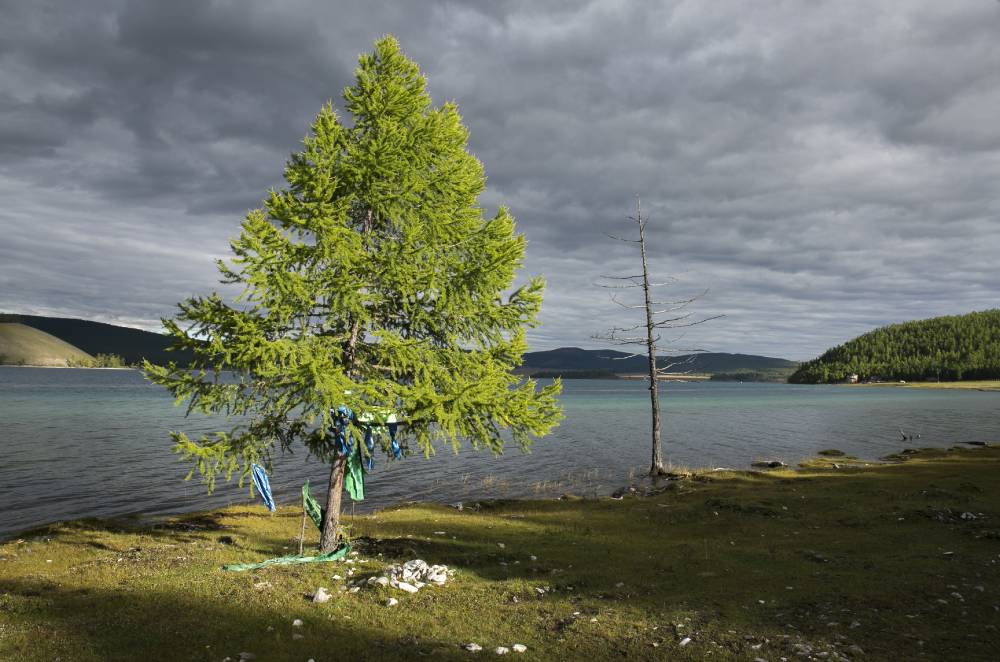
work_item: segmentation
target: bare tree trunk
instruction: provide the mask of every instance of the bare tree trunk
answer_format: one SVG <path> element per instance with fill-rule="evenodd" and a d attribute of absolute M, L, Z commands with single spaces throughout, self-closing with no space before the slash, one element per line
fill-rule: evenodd
<path fill-rule="evenodd" d="M 663 465 L 661 451 L 661 429 L 656 357 L 656 339 L 654 335 L 655 323 L 651 300 L 650 287 L 644 236 L 644 225 L 641 215 L 641 204 L 637 196 L 637 221 L 639 228 L 639 240 L 642 265 L 642 273 L 646 319 L 649 386 L 651 405 L 652 440 L 650 476 L 664 475 L 665 471 Z"/>
<path fill-rule="evenodd" d="M 320 553 L 328 553 L 334 551 L 337 547 L 339 538 L 338 533 L 344 477 L 346 462 L 346 457 L 337 455 L 331 466 L 324 519 L 320 542 Z"/>
<path fill-rule="evenodd" d="M 640 245 L 642 273 L 620 276 L 604 275 L 600 278 L 614 280 L 618 283 L 599 285 L 611 289 L 643 288 L 643 303 L 629 303 L 621 301 L 613 294 L 612 301 L 629 312 L 643 310 L 646 318 L 631 326 L 613 327 L 604 334 L 593 337 L 618 346 L 643 346 L 648 360 L 648 373 L 651 410 L 651 461 L 649 476 L 667 475 L 663 462 L 661 448 L 661 419 L 658 376 L 678 363 L 669 364 L 661 368 L 657 364 L 657 345 L 661 340 L 660 329 L 674 330 L 698 325 L 722 315 L 713 316 L 697 320 L 690 320 L 692 314 L 684 309 L 699 297 L 697 296 L 679 300 L 653 301 L 652 288 L 670 284 L 674 279 L 659 283 L 650 282 L 645 239 L 645 221 L 641 214 L 641 200 L 636 195 L 636 216 L 628 218 L 637 223 L 639 230 L 637 239 L 608 235 L 611 239 Z M 620 358 L 630 359 L 642 356 L 641 350 Z"/>

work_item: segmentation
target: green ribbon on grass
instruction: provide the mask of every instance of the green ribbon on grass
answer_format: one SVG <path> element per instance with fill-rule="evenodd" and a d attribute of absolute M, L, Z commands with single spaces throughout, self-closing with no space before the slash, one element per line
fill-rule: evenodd
<path fill-rule="evenodd" d="M 223 571 L 240 572 L 257 569 L 270 566 L 283 565 L 293 565 L 311 563 L 329 562 L 339 560 L 348 554 L 351 549 L 351 545 L 345 541 L 334 551 L 329 553 L 312 556 L 306 556 L 292 555 L 269 559 L 258 563 L 238 564 L 229 564 L 222 567 Z"/>

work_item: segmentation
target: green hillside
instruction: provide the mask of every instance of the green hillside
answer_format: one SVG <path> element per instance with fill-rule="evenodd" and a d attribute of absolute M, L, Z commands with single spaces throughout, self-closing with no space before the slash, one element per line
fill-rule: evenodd
<path fill-rule="evenodd" d="M 833 383 L 842 381 L 852 374 L 857 374 L 861 380 L 871 379 L 919 381 L 953 381 L 975 379 L 1000 379 L 1000 308 L 958 316 L 947 316 L 886 326 L 864 334 L 842 345 L 832 348 L 816 359 L 805 363 L 788 379 L 792 383 Z"/>
<path fill-rule="evenodd" d="M 166 351 L 172 340 L 163 334 L 87 320 L 14 314 L 0 314 L 0 322 L 17 322 L 52 335 L 92 355 L 115 355 L 130 365 L 139 364 L 145 358 L 156 364 L 164 364 L 173 361 L 183 365 L 191 360 L 190 352 Z"/>
<path fill-rule="evenodd" d="M 40 330 L 18 323 L 0 323 L 0 365 L 21 365 L 59 367 L 65 367 L 75 364 L 85 364 L 94 361 L 93 357 L 68 343 Z"/>

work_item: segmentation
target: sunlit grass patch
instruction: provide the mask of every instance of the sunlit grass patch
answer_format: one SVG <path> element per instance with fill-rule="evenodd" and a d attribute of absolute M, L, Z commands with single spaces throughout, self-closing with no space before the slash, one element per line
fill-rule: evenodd
<path fill-rule="evenodd" d="M 241 506 L 158 521 L 80 522 L 51 526 L 0 546 L 0 660 L 218 660 L 251 651 L 260 660 L 470 659 L 459 644 L 477 642 L 489 653 L 498 645 L 526 644 L 524 659 L 800 659 L 826 652 L 826 659 L 990 659 L 998 644 L 1000 577 L 1000 448 L 985 447 L 910 452 L 905 462 L 834 468 L 846 458 L 828 457 L 804 470 L 693 471 L 690 478 L 641 485 L 655 496 L 465 502 L 462 509 L 436 504 L 405 505 L 346 519 L 358 553 L 351 564 L 274 567 L 247 573 L 222 573 L 221 564 L 259 560 L 296 551 L 301 512 L 286 506 L 272 516 L 259 507 Z M 382 574 L 388 565 L 416 558 L 454 568 L 455 574 L 443 587 L 429 586 L 414 595 L 383 587 L 347 592 L 348 582 Z M 321 585 L 334 595 L 330 602 L 316 605 L 307 598 Z"/>

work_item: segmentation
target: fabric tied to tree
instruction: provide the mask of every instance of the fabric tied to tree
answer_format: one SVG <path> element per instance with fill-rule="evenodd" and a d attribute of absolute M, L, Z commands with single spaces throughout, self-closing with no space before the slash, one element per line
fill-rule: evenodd
<path fill-rule="evenodd" d="M 365 495 L 364 490 L 364 472 L 361 445 L 357 444 L 347 457 L 345 470 L 344 487 L 353 501 L 362 501 Z"/>
<path fill-rule="evenodd" d="M 398 427 L 398 423 L 388 423 L 387 427 L 390 438 L 390 447 L 395 459 L 400 459 L 402 455 L 402 449 L 396 437 Z"/>
<path fill-rule="evenodd" d="M 344 488 L 355 502 L 364 500 L 364 474 L 374 469 L 375 436 L 381 428 L 387 429 L 390 440 L 389 449 L 395 459 L 402 458 L 402 449 L 397 439 L 398 423 L 392 413 L 386 411 L 378 414 L 366 414 L 356 417 L 348 407 L 342 405 L 332 411 L 333 419 L 334 446 L 337 453 L 346 458 Z M 349 427 L 352 420 L 358 424 L 363 432 L 364 450 L 361 443 L 354 444 Z"/>
<path fill-rule="evenodd" d="M 334 441 L 337 452 L 341 455 L 349 455 L 352 447 L 352 441 L 349 428 L 349 424 L 353 416 L 353 412 L 348 407 L 341 405 L 333 413 L 334 432 L 335 436 Z"/>
<path fill-rule="evenodd" d="M 263 468 L 254 463 L 251 468 L 252 479 L 254 485 L 268 509 L 272 512 L 276 510 L 267 474 Z"/>
<path fill-rule="evenodd" d="M 309 482 L 308 481 L 302 486 L 303 509 L 306 514 L 314 524 L 318 530 L 322 531 L 322 527 L 325 516 L 325 511 L 315 499 L 311 496 L 309 488 Z"/>
<path fill-rule="evenodd" d="M 374 444 L 373 431 L 371 427 L 366 427 L 364 431 L 364 441 L 368 452 L 366 456 L 362 458 L 365 470 L 369 472 L 374 469 Z"/>

